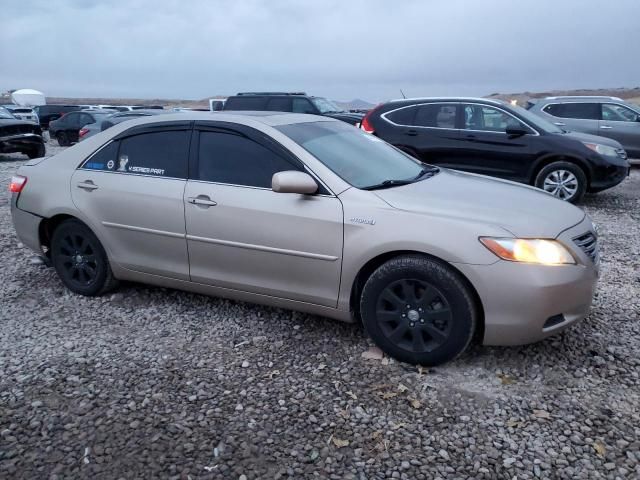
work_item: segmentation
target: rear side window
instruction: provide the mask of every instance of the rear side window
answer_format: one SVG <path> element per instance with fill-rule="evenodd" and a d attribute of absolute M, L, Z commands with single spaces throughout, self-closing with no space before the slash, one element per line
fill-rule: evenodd
<path fill-rule="evenodd" d="M 127 137 L 121 140 L 117 161 L 115 167 L 115 171 L 138 174 L 179 178 L 187 178 L 187 172 L 190 131 L 184 130 L 182 131 L 167 131 L 147 133 Z"/>
<path fill-rule="evenodd" d="M 590 120 L 598 120 L 600 116 L 600 108 L 598 103 L 563 103 L 561 104 L 551 104 L 544 107 L 543 111 L 553 116 L 561 118 L 585 119 Z"/>
<path fill-rule="evenodd" d="M 419 106 L 415 116 L 414 125 L 416 126 L 455 129 L 456 119 L 457 105 L 453 104 L 439 104 L 428 104 Z"/>
<path fill-rule="evenodd" d="M 245 96 L 241 96 L 239 97 L 230 97 L 227 101 L 225 105 L 224 110 L 253 110 L 260 111 L 264 110 L 265 106 L 265 97 Z"/>
<path fill-rule="evenodd" d="M 254 187 L 271 188 L 273 174 L 282 171 L 301 170 L 293 164 L 271 150 L 256 142 L 242 135 L 231 132 L 207 131 L 201 131 L 200 134 L 197 179 L 205 181 Z"/>
<path fill-rule="evenodd" d="M 270 98 L 267 103 L 266 110 L 270 111 L 291 112 L 292 107 L 290 98 L 274 97 L 276 98 Z"/>
<path fill-rule="evenodd" d="M 414 105 L 410 107 L 400 108 L 400 109 L 387 113 L 385 116 L 387 119 L 396 124 L 405 126 L 409 126 L 413 125 L 413 124 L 417 109 Z"/>
<path fill-rule="evenodd" d="M 117 158 L 119 142 L 117 141 L 113 141 L 102 148 L 96 153 L 88 159 L 82 167 L 82 168 L 96 170 L 115 170 L 117 165 Z"/>

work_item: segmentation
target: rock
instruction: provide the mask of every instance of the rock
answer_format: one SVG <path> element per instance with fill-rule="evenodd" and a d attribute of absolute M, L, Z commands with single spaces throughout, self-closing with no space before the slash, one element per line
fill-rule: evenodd
<path fill-rule="evenodd" d="M 382 360 L 384 356 L 384 355 L 381 349 L 377 347 L 373 346 L 374 347 L 370 347 L 367 351 L 362 352 L 361 356 L 363 359 L 374 360 Z"/>

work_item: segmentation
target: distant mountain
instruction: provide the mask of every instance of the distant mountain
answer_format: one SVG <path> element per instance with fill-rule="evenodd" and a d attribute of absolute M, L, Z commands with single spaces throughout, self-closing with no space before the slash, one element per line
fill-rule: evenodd
<path fill-rule="evenodd" d="M 494 93 L 488 96 L 488 98 L 495 98 L 507 101 L 516 100 L 519 105 L 524 105 L 529 99 L 542 98 L 550 96 L 565 96 L 569 95 L 576 96 L 609 96 L 618 97 L 633 103 L 640 104 L 640 86 L 633 88 L 591 89 L 559 90 L 554 90 L 542 92 L 528 92 L 503 94 L 501 93 Z"/>
<path fill-rule="evenodd" d="M 336 104 L 345 110 L 357 109 L 362 110 L 367 110 L 373 108 L 375 105 L 364 100 L 360 99 L 354 99 L 350 101 L 334 101 Z"/>

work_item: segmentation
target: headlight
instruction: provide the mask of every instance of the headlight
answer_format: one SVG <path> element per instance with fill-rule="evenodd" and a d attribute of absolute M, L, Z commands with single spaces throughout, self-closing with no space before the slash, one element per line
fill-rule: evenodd
<path fill-rule="evenodd" d="M 612 156 L 617 157 L 618 155 L 617 150 L 613 147 L 605 145 L 585 142 L 583 142 L 585 146 L 598 153 L 604 156 Z"/>
<path fill-rule="evenodd" d="M 480 237 L 481 243 L 496 255 L 502 259 L 510 261 L 549 265 L 576 264 L 575 260 L 569 251 L 560 243 L 554 240 L 542 239 L 493 238 L 487 237 Z"/>

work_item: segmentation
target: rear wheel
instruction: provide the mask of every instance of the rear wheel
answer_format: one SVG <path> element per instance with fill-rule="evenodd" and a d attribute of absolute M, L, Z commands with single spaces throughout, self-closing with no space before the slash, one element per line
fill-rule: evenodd
<path fill-rule="evenodd" d="M 59 132 L 56 136 L 57 141 L 60 146 L 69 146 L 70 144 L 67 135 L 63 132 Z"/>
<path fill-rule="evenodd" d="M 583 196 L 587 188 L 587 180 L 584 171 L 576 164 L 564 161 L 556 161 L 542 168 L 536 177 L 535 182 L 535 186 L 550 193 L 560 199 L 573 203 L 578 202 Z"/>
<path fill-rule="evenodd" d="M 52 263 L 58 275 L 66 287 L 78 294 L 89 296 L 99 295 L 115 287 L 117 282 L 112 273 L 106 253 L 95 234 L 85 225 L 77 220 L 66 220 L 55 229 L 52 239 L 51 246 Z"/>
<path fill-rule="evenodd" d="M 457 273 L 442 262 L 418 255 L 408 255 L 394 258 L 378 268 L 366 282 L 361 296 L 360 311 L 366 331 L 383 351 L 394 358 L 411 364 L 435 365 L 452 360 L 466 349 L 473 337 L 477 320 L 476 308 L 471 292 Z"/>
<path fill-rule="evenodd" d="M 30 159 L 39 158 L 44 156 L 46 151 L 45 150 L 44 144 L 43 144 L 26 152 L 26 154 Z"/>

